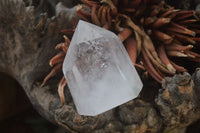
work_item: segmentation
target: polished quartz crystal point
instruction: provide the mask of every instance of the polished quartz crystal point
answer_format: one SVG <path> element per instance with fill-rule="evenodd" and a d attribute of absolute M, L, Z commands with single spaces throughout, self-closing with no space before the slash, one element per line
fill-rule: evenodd
<path fill-rule="evenodd" d="M 109 110 L 124 103 L 137 97 L 142 88 L 143 85 L 122 43 L 118 37 L 113 33 L 100 27 L 94 25 L 80 20 L 78 24 L 72 39 L 66 56 L 64 62 L 63 67 L 63 71 L 66 79 L 73 99 L 77 110 L 80 115 L 94 116 Z"/>

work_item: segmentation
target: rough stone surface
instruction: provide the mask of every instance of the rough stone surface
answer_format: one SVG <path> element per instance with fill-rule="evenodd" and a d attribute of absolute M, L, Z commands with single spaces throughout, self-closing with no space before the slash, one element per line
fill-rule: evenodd
<path fill-rule="evenodd" d="M 160 90 L 157 100 L 156 98 L 156 103 L 159 110 L 166 126 L 166 131 L 167 129 L 171 129 L 174 127 L 185 127 L 187 126 L 196 120 L 198 120 L 200 116 L 200 112 L 199 108 L 200 108 L 198 100 L 199 98 L 199 88 L 195 87 L 195 85 L 198 86 L 195 82 L 198 78 L 197 76 L 200 76 L 196 73 L 200 73 L 198 69 L 195 74 L 193 76 L 193 81 L 191 77 L 188 73 L 186 73 L 174 76 L 173 78 L 166 78 L 162 85 L 163 88 Z"/>
<path fill-rule="evenodd" d="M 163 124 L 161 119 L 158 115 L 156 111 L 151 104 L 143 101 L 139 99 L 135 99 L 135 100 L 129 102 L 119 107 L 119 117 L 120 121 L 126 125 L 124 131 L 125 133 L 129 133 L 131 131 L 137 133 L 153 132 L 157 132 L 161 131 L 162 124 Z"/>

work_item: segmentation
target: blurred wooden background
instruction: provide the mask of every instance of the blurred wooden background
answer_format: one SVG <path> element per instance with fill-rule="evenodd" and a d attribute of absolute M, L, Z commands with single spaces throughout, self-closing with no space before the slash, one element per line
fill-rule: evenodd
<path fill-rule="evenodd" d="M 18 83 L 18 82 L 13 79 L 7 75 L 3 73 L 0 73 L 0 133 L 65 133 L 64 129 L 60 127 L 58 127 L 54 125 L 39 115 L 31 105 L 31 104 L 24 91 Z"/>
<path fill-rule="evenodd" d="M 28 99 L 20 85 L 13 79 L 7 75 L 3 73 L 0 73 L 0 121 L 2 121 L 19 113 L 24 111 L 30 107 L 31 107 L 31 105 Z"/>

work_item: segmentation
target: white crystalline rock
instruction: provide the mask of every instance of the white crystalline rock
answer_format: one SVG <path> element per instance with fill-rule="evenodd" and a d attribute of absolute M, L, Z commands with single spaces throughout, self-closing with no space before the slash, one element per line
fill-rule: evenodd
<path fill-rule="evenodd" d="M 109 110 L 124 103 L 137 97 L 142 88 L 143 85 L 123 45 L 119 38 L 113 33 L 109 31 L 89 23 L 80 20 L 73 36 L 71 43 L 64 61 L 63 67 L 63 71 L 69 87 L 72 96 L 78 112 L 81 115 L 94 116 Z"/>

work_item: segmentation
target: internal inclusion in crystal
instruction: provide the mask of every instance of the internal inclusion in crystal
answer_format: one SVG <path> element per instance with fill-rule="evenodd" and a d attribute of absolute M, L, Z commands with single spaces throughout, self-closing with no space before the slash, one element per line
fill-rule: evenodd
<path fill-rule="evenodd" d="M 112 64 L 111 55 L 111 51 L 109 48 L 109 43 L 108 45 L 109 39 L 102 38 L 98 38 L 90 41 L 79 43 L 81 44 L 76 45 L 75 50 L 77 54 L 77 59 L 75 62 L 76 65 L 79 72 L 83 75 L 85 80 L 97 80 L 94 78 L 98 78 L 98 80 L 100 80 L 103 74 L 105 69 L 111 64 Z M 98 76 L 97 74 L 98 72 Z"/>

